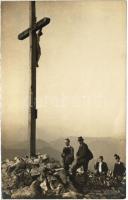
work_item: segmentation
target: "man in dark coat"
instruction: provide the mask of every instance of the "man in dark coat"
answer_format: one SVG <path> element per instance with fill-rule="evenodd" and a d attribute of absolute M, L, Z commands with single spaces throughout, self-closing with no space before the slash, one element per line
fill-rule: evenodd
<path fill-rule="evenodd" d="M 83 167 L 85 176 L 86 176 L 86 172 L 87 174 L 89 159 L 90 161 L 93 157 L 92 153 L 91 152 L 88 148 L 87 144 L 84 143 L 84 141 L 83 137 L 78 137 L 79 147 L 78 151 L 76 155 L 77 159 L 76 160 L 76 164 L 73 166 L 72 171 L 72 175 L 75 176 L 76 174 L 77 169 L 81 167 L 81 166 Z"/>
<path fill-rule="evenodd" d="M 69 138 L 66 138 L 65 141 L 65 148 L 64 146 L 63 151 L 61 155 L 63 162 L 63 166 L 64 168 L 68 173 L 69 167 L 72 163 L 74 160 L 74 150 L 72 146 L 71 147 Z"/>
<path fill-rule="evenodd" d="M 107 175 L 108 169 L 107 163 L 102 160 L 104 160 L 102 155 L 101 157 L 100 155 L 99 160 L 94 166 L 94 167 L 96 171 L 96 175 Z"/>
<path fill-rule="evenodd" d="M 126 169 L 123 162 L 120 161 L 120 159 L 119 155 L 116 154 L 114 155 L 116 162 L 114 166 L 113 176 L 119 178 L 117 177 L 122 177 L 124 174 Z"/>

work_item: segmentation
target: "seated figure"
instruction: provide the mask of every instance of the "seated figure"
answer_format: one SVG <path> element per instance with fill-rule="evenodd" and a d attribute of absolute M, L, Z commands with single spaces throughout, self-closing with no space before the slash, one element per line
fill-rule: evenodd
<path fill-rule="evenodd" d="M 107 175 L 108 169 L 107 163 L 105 162 L 104 161 L 103 156 L 99 156 L 98 162 L 94 165 L 95 171 L 96 169 L 96 175 Z"/>
<path fill-rule="evenodd" d="M 120 161 L 120 156 L 116 154 L 113 156 L 115 157 L 115 161 L 116 161 L 114 166 L 113 175 L 115 177 L 122 177 L 124 174 L 126 169 L 123 162 Z"/>

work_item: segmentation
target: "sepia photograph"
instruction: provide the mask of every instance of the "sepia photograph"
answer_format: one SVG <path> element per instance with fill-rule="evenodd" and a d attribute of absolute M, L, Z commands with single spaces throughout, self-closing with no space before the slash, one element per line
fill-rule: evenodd
<path fill-rule="evenodd" d="M 66 0 L 22 1 L 3 1 L 1 3 L 1 51 L 2 69 L 1 67 L 2 97 L 1 144 L 1 181 L 2 199 L 126 199 L 126 28 L 127 4 L 126 0 L 86 0 L 70 1 Z"/>

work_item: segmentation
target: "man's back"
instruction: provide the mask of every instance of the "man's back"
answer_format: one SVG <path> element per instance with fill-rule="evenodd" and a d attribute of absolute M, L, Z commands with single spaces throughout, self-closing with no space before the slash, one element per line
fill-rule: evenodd
<path fill-rule="evenodd" d="M 77 155 L 78 159 L 87 159 L 85 158 L 89 155 L 87 155 L 88 151 L 88 147 L 87 144 L 84 143 L 80 145 L 78 151 L 76 155 Z"/>

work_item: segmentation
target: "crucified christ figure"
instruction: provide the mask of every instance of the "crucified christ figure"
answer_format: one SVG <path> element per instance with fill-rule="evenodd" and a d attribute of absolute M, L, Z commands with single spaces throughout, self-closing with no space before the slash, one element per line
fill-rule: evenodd
<path fill-rule="evenodd" d="M 43 35 L 42 30 L 41 28 L 36 35 L 36 43 L 37 47 L 36 48 L 36 66 L 39 67 L 38 63 L 41 55 L 41 48 L 39 43 L 40 41 L 40 37 Z"/>

